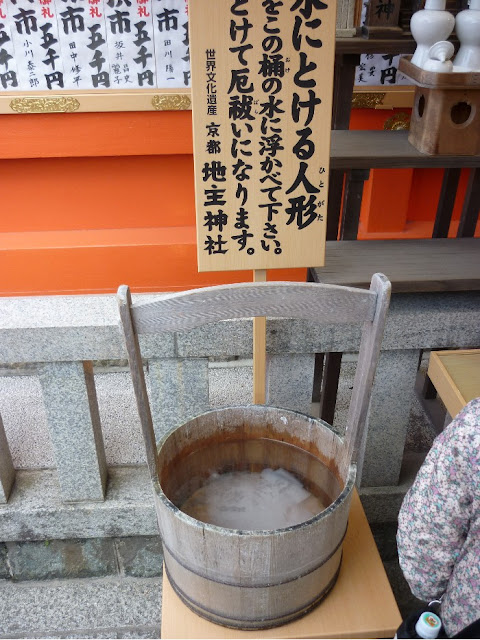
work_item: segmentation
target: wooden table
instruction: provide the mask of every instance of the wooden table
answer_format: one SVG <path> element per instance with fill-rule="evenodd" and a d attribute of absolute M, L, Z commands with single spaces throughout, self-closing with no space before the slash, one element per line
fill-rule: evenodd
<path fill-rule="evenodd" d="M 175 594 L 164 572 L 161 635 L 162 639 L 186 638 L 299 638 L 392 638 L 402 620 L 359 498 L 355 490 L 353 497 L 348 529 L 344 543 L 343 562 L 337 582 L 330 594 L 309 614 L 298 620 L 282 626 L 263 631 L 237 631 L 214 624 L 196 615 Z"/>
<path fill-rule="evenodd" d="M 445 405 L 448 413 L 454 418 L 470 400 L 480 396 L 480 349 L 468 350 L 435 351 L 431 353 L 428 371 L 428 375 L 442 401 Z"/>

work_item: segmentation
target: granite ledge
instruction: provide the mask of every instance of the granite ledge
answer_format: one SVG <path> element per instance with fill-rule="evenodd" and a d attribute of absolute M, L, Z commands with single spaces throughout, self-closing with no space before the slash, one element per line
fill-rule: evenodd
<path fill-rule="evenodd" d="M 138 536 L 151 536 L 158 535 L 158 527 L 155 513 L 152 489 L 147 469 L 143 466 L 133 467 L 109 467 L 108 472 L 108 482 L 105 502 L 87 502 L 72 504 L 65 504 L 61 502 L 58 478 L 55 470 L 19 470 L 16 475 L 16 479 L 9 502 L 5 505 L 0 505 L 0 539 L 5 542 L 56 539 Z"/>

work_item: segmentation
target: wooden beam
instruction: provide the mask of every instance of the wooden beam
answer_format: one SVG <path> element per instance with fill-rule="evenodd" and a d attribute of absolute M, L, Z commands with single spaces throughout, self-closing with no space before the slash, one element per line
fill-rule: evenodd
<path fill-rule="evenodd" d="M 460 168 L 445 169 L 438 204 L 432 236 L 434 238 L 447 238 L 458 188 L 461 170 Z"/>
<path fill-rule="evenodd" d="M 310 269 L 315 282 L 365 287 L 369 285 L 371 274 L 377 271 L 383 272 L 391 281 L 393 293 L 411 292 L 480 290 L 480 238 L 458 238 L 456 239 L 396 240 L 327 242 L 326 259 L 326 266 Z"/>
<path fill-rule="evenodd" d="M 474 235 L 480 212 L 480 169 L 471 169 L 459 225 L 457 232 L 457 237 L 473 237 Z"/>

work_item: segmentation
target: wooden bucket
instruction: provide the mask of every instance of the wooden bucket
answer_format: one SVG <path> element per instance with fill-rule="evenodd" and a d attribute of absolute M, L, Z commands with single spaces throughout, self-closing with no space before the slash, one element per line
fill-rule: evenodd
<path fill-rule="evenodd" d="M 350 463 L 342 440 L 322 421 L 291 411 L 259 405 L 213 410 L 199 416 L 167 434 L 158 447 L 159 479 L 155 484 L 155 502 L 163 544 L 166 572 L 173 588 L 183 602 L 199 615 L 215 623 L 239 629 L 263 629 L 287 623 L 305 614 L 319 603 L 334 585 L 339 572 L 352 492 L 355 482 L 356 466 Z M 298 477 L 309 491 L 322 498 L 329 506 L 316 516 L 301 524 L 282 529 L 249 531 L 223 528 L 202 522 L 183 513 L 179 508 L 204 482 L 213 471 L 220 473 L 245 470 L 258 471 L 268 467 L 285 469 Z"/>

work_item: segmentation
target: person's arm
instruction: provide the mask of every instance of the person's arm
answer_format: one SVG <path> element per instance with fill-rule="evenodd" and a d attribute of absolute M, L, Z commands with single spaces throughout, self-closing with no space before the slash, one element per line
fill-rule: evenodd
<path fill-rule="evenodd" d="M 480 402 L 477 398 L 474 406 L 467 406 L 435 441 L 411 488 L 404 499 L 399 516 L 397 539 L 400 565 L 413 594 L 424 601 L 440 597 L 444 592 L 467 535 L 471 513 L 473 489 L 476 479 L 472 474 L 476 473 L 478 452 L 473 450 L 476 441 L 478 447 Z"/>

